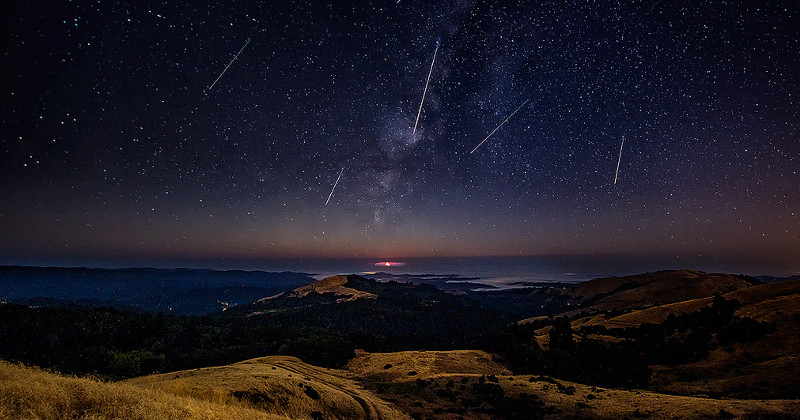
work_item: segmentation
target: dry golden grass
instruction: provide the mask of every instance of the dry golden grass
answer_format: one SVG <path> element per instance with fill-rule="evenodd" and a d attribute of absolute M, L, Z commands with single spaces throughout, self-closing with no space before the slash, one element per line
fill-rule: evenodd
<path fill-rule="evenodd" d="M 129 384 L 223 404 L 241 403 L 271 413 L 294 418 L 311 418 L 312 413 L 317 412 L 325 418 L 376 418 L 391 419 L 408 417 L 394 406 L 359 386 L 348 371 L 327 369 L 307 364 L 294 357 L 282 356 L 271 356 L 244 361 L 230 365 L 182 371 L 130 379 L 124 382 Z"/>
<path fill-rule="evenodd" d="M 480 376 L 487 375 L 486 383 L 501 387 L 505 398 L 501 404 L 512 404 L 524 393 L 543 403 L 544 408 L 530 407 L 547 418 L 714 418 L 727 413 L 738 418 L 797 418 L 800 414 L 800 400 L 751 400 L 703 398 L 662 394 L 646 391 L 597 388 L 581 384 L 526 375 L 512 377 L 507 370 L 493 362 L 489 354 L 477 351 L 452 351 L 448 352 L 408 352 L 359 355 L 349 366 L 352 371 L 319 368 L 290 357 L 265 357 L 225 366 L 176 372 L 133 379 L 119 383 L 105 383 L 87 379 L 67 377 L 0 362 L 0 418 L 27 419 L 54 419 L 71 418 L 94 419 L 249 419 L 310 418 L 315 410 L 324 418 L 407 418 L 410 413 L 428 418 L 453 418 L 455 411 L 470 419 L 491 419 L 484 396 L 477 391 Z M 396 405 L 390 404 L 356 384 L 357 376 L 374 378 L 385 373 L 384 364 L 395 362 L 405 375 L 388 375 L 381 381 L 368 382 Z M 418 369 L 419 375 L 407 376 L 407 368 Z M 310 386 L 318 396 L 307 392 Z"/>
<path fill-rule="evenodd" d="M 535 376 L 526 375 L 516 376 L 497 375 L 484 383 L 501 387 L 506 398 L 499 403 L 507 405 L 520 404 L 517 414 L 531 418 L 543 417 L 550 419 L 573 418 L 608 418 L 613 419 L 636 418 L 676 419 L 717 418 L 727 413 L 738 418 L 796 418 L 800 413 L 800 400 L 755 400 L 717 399 L 670 395 L 638 390 L 605 389 L 561 380 L 540 380 Z M 381 391 L 383 397 L 392 400 L 405 411 L 419 417 L 429 419 L 456 418 L 455 412 L 467 419 L 492 419 L 491 403 L 476 390 L 481 375 L 451 373 L 444 375 L 431 375 L 421 382 L 416 380 L 396 381 L 383 385 L 375 384 Z M 543 403 L 543 407 L 536 407 L 523 401 L 530 401 L 530 396 Z M 515 403 L 523 394 L 527 394 L 528 399 Z"/>
<path fill-rule="evenodd" d="M 640 417 L 663 418 L 717 418 L 722 409 L 738 418 L 762 418 L 766 415 L 777 415 L 789 418 L 800 415 L 800 400 L 755 400 L 715 399 L 668 395 L 645 391 L 596 388 L 581 384 L 563 381 L 558 381 L 565 387 L 574 386 L 575 390 L 573 396 L 558 391 L 557 386 L 548 382 L 539 381 L 529 382 L 531 376 L 518 376 L 512 381 L 507 377 L 499 377 L 499 384 L 510 394 L 525 392 L 537 395 L 544 404 L 556 408 L 562 412 L 545 417 L 558 418 L 590 417 L 595 418 L 628 418 L 637 417 L 637 410 Z"/>
<path fill-rule="evenodd" d="M 454 351 L 409 351 L 390 353 L 364 353 L 351 360 L 345 368 L 360 377 L 382 382 L 401 381 L 451 373 L 486 374 L 498 374 L 503 375 L 511 373 L 508 369 L 492 360 L 492 356 L 484 351 L 474 350 L 456 350 Z"/>
<path fill-rule="evenodd" d="M 105 383 L 90 379 L 61 376 L 34 368 L 24 367 L 0 361 L 0 419 L 61 419 L 68 418 L 91 419 L 271 419 L 282 419 L 286 418 L 243 407 L 218 404 L 198 399 L 176 396 L 160 391 L 142 389 L 136 386 L 116 383 Z"/>

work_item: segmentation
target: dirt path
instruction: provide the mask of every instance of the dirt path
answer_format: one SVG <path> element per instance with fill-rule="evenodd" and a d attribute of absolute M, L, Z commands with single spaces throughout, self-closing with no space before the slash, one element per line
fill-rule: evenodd
<path fill-rule="evenodd" d="M 358 391 L 346 388 L 341 386 L 335 382 L 325 379 L 325 376 L 339 376 L 325 370 L 318 369 L 314 369 L 304 366 L 282 361 L 275 364 L 285 370 L 310 378 L 314 378 L 317 381 L 322 383 L 343 393 L 354 399 L 362 408 L 366 419 L 370 419 L 382 420 L 383 418 L 380 414 L 380 409 L 373 403 L 361 397 Z M 344 377 L 340 379 L 351 380 L 350 378 Z"/>

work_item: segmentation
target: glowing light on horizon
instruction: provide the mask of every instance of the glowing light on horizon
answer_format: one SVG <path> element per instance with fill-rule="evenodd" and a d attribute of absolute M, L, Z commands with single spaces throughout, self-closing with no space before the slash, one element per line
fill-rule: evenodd
<path fill-rule="evenodd" d="M 379 262 L 374 264 L 375 266 L 390 267 L 401 267 L 406 265 L 406 263 L 402 262 L 383 261 L 385 262 Z"/>

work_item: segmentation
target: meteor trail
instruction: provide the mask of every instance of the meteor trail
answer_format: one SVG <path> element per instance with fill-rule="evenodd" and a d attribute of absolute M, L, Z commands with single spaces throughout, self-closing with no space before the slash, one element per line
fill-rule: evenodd
<path fill-rule="evenodd" d="M 336 187 L 343 173 L 344 167 L 341 170 L 339 175 L 328 197 L 325 204 L 327 207 L 328 202 L 329 202 Z"/>
<path fill-rule="evenodd" d="M 618 173 L 621 160 L 621 155 L 624 143 L 625 136 L 623 134 L 619 152 L 618 163 L 616 169 L 614 182 L 614 186 L 616 184 L 618 177 Z"/>
<path fill-rule="evenodd" d="M 502 126 L 520 109 L 530 100 L 528 99 L 527 99 L 499 125 L 482 141 L 469 153 L 471 154 L 473 153 L 485 142 Z"/>
<path fill-rule="evenodd" d="M 228 64 L 213 83 L 211 85 L 207 90 L 211 90 L 217 82 L 227 70 L 231 65 L 238 57 L 244 49 L 249 43 L 251 39 L 252 38 L 248 38 L 248 39 L 244 45 Z"/>
<path fill-rule="evenodd" d="M 439 46 L 438 40 L 437 42 L 433 58 L 427 78 L 421 101 L 416 119 L 414 128 L 411 135 L 415 134 L 417 128 L 418 122 L 420 116 L 428 86 L 429 82 L 432 72 L 438 50 Z"/>

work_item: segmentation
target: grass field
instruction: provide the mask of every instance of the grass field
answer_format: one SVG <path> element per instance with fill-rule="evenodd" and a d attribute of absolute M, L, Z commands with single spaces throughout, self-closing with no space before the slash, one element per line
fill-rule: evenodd
<path fill-rule="evenodd" d="M 150 390 L 127 384 L 102 382 L 90 379 L 60 376 L 34 368 L 20 366 L 0 361 L 0 418 L 7 419 L 140 419 L 144 420 L 175 419 L 281 419 L 288 418 L 236 405 L 221 404 L 203 399 L 180 396 L 157 390 Z"/>

